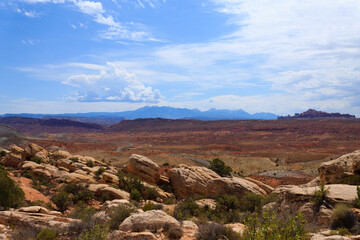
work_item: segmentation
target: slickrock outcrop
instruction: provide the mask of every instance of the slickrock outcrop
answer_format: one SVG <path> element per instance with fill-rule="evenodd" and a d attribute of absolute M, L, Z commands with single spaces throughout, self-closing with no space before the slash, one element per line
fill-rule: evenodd
<path fill-rule="evenodd" d="M 194 222 L 190 221 L 183 221 L 181 225 L 182 225 L 183 234 L 180 240 L 194 240 L 196 239 L 196 235 L 198 231 L 198 227 Z"/>
<path fill-rule="evenodd" d="M 318 169 L 320 180 L 326 184 L 331 184 L 342 183 L 344 179 L 348 176 L 360 174 L 360 150 L 344 155 L 334 160 L 323 163 Z"/>
<path fill-rule="evenodd" d="M 102 174 L 102 178 L 104 182 L 112 183 L 117 184 L 119 183 L 119 179 L 116 175 L 108 173 L 109 172 L 105 172 Z"/>
<path fill-rule="evenodd" d="M 260 187 L 262 189 L 268 194 L 272 193 L 274 190 L 274 188 L 262 182 L 249 177 L 248 177 L 244 178 L 244 179 L 254 183 Z"/>
<path fill-rule="evenodd" d="M 158 238 L 154 236 L 155 235 L 150 232 L 126 232 L 118 230 L 113 232 L 112 232 L 108 239 L 111 240 L 157 240 Z"/>
<path fill-rule="evenodd" d="M 158 165 L 148 158 L 144 156 L 136 154 L 132 154 L 129 159 L 127 165 L 127 171 L 139 177 L 145 181 L 149 183 L 153 184 L 158 182 L 160 177 L 159 170 L 160 169 Z"/>
<path fill-rule="evenodd" d="M 56 229 L 66 232 L 68 228 L 70 223 L 74 222 L 78 222 L 79 220 L 68 218 L 63 217 L 59 217 L 58 215 L 38 213 L 28 212 L 22 212 L 18 210 L 13 211 L 0 211 L 0 223 L 7 226 L 16 220 L 19 223 L 26 223 L 30 225 L 34 225 L 34 224 L 38 226 Z"/>
<path fill-rule="evenodd" d="M 90 184 L 89 186 L 89 190 L 95 193 L 95 195 L 100 196 L 106 195 L 111 199 L 123 199 L 130 200 L 130 195 L 128 192 L 118 189 L 113 188 L 106 184 Z"/>
<path fill-rule="evenodd" d="M 291 185 L 285 186 L 280 186 L 276 188 L 274 192 L 278 194 L 278 207 L 283 211 L 289 211 L 293 213 L 297 212 L 304 204 L 308 203 L 313 197 L 315 191 L 319 189 L 318 187 L 307 187 Z M 327 196 L 328 202 L 333 205 L 337 203 L 347 203 L 351 204 L 357 196 L 357 186 L 346 185 L 342 184 L 331 184 L 324 187 L 329 189 Z"/>
<path fill-rule="evenodd" d="M 119 230 L 131 232 L 134 232 L 154 229 L 154 227 L 158 229 L 163 228 L 165 224 L 168 224 L 176 227 L 180 227 L 180 223 L 174 218 L 166 214 L 164 211 L 160 210 L 150 210 L 152 211 L 147 211 L 145 212 L 132 215 L 124 220 L 119 227 Z"/>
<path fill-rule="evenodd" d="M 113 199 L 115 200 L 107 201 L 103 204 L 100 207 L 101 210 L 105 210 L 105 211 L 111 208 L 120 206 L 121 205 L 126 204 L 130 204 L 129 200 L 123 199 Z"/>
<path fill-rule="evenodd" d="M 62 150 L 58 150 L 56 151 L 51 154 L 52 158 L 57 159 L 65 159 L 70 157 L 72 155 L 67 151 Z"/>
<path fill-rule="evenodd" d="M 24 160 L 27 159 L 31 159 L 29 158 L 35 157 L 39 158 L 44 162 L 48 162 L 49 158 L 49 154 L 48 151 L 38 145 L 33 143 L 29 143 L 25 148 L 23 154 Z"/>
<path fill-rule="evenodd" d="M 169 176 L 171 184 L 174 190 L 175 195 L 179 198 L 186 198 L 190 196 L 197 194 L 207 196 L 208 192 L 207 186 L 208 182 L 214 179 L 221 178 L 218 174 L 211 170 L 205 167 L 188 166 L 182 164 L 175 167 L 170 171 Z"/>
<path fill-rule="evenodd" d="M 5 166 L 12 167 L 16 168 L 23 160 L 22 155 L 17 154 L 10 152 L 12 153 L 7 154 L 4 162 Z"/>
<path fill-rule="evenodd" d="M 207 196 L 211 196 L 213 197 L 217 196 L 221 194 L 227 194 L 234 195 L 240 199 L 247 193 L 254 193 L 263 195 L 267 195 L 267 193 L 257 185 L 254 183 L 244 179 L 235 177 L 233 178 L 228 178 L 224 177 L 222 178 L 217 178 L 209 181 L 207 185 Z"/>

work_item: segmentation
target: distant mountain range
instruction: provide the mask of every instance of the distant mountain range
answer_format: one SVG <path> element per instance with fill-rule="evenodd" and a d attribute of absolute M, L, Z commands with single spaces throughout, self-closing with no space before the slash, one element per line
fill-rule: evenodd
<path fill-rule="evenodd" d="M 211 109 L 207 111 L 201 111 L 197 109 L 150 106 L 146 106 L 133 111 L 117 112 L 101 112 L 56 114 L 30 114 L 26 113 L 14 114 L 5 114 L 1 116 L 6 117 L 14 116 L 19 117 L 51 119 L 49 118 L 58 119 L 65 119 L 83 122 L 90 122 L 105 125 L 109 125 L 117 123 L 124 119 L 128 120 L 132 120 L 140 118 L 154 118 L 177 119 L 191 119 L 207 121 L 210 120 L 231 120 L 254 119 L 261 119 L 265 120 L 272 119 L 277 119 L 278 116 L 274 114 L 261 112 L 261 113 L 250 114 L 243 110 L 237 110 Z"/>

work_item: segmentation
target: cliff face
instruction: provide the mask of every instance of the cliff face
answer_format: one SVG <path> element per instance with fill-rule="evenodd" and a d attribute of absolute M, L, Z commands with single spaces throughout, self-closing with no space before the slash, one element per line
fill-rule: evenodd
<path fill-rule="evenodd" d="M 354 115 L 346 114 L 334 113 L 330 113 L 319 111 L 317 111 L 313 109 L 310 109 L 302 113 L 295 113 L 295 115 L 293 116 L 287 115 L 289 116 L 281 116 L 277 118 L 279 119 L 292 119 L 311 118 L 355 118 L 355 116 Z"/>

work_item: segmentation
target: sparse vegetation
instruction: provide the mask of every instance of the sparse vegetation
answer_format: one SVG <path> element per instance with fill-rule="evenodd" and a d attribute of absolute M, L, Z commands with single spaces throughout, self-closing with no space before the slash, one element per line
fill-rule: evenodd
<path fill-rule="evenodd" d="M 246 211 L 253 212 L 261 212 L 264 200 L 264 197 L 261 195 L 253 193 L 246 193 L 240 202 L 240 210 L 246 212 Z"/>
<path fill-rule="evenodd" d="M 360 185 L 360 176 L 358 175 L 354 175 L 346 177 L 343 181 L 343 184 L 354 185 Z"/>
<path fill-rule="evenodd" d="M 44 162 L 43 161 L 40 157 L 34 157 L 36 156 L 32 157 L 31 156 L 30 161 L 40 164 Z"/>
<path fill-rule="evenodd" d="M 77 157 L 72 157 L 68 159 L 71 160 L 73 162 L 79 162 L 79 158 Z"/>
<path fill-rule="evenodd" d="M 86 164 L 86 166 L 90 167 L 90 168 L 94 167 L 94 162 L 92 160 L 88 160 Z"/>
<path fill-rule="evenodd" d="M 90 191 L 86 185 L 82 184 L 71 183 L 66 185 L 65 184 L 64 191 L 67 192 L 69 194 L 71 194 L 71 200 L 74 205 L 80 201 L 86 202 L 87 203 L 94 198 L 94 196 L 93 192 Z"/>
<path fill-rule="evenodd" d="M 181 220 L 185 220 L 195 216 L 199 216 L 200 211 L 200 207 L 199 206 L 193 199 L 190 198 L 180 203 L 175 207 L 174 212 L 173 214 L 176 219 Z"/>
<path fill-rule="evenodd" d="M 317 212 L 319 212 L 321 205 L 326 204 L 327 204 L 327 196 L 329 192 L 329 188 L 325 188 L 325 186 L 323 182 L 321 182 L 321 184 L 319 186 L 319 190 L 316 190 L 314 193 L 314 195 L 311 201 L 313 205 L 314 210 Z"/>
<path fill-rule="evenodd" d="M 100 179 L 100 175 L 106 171 L 103 167 L 101 167 L 95 172 L 95 176 L 98 181 Z"/>
<path fill-rule="evenodd" d="M 212 170 L 221 176 L 224 177 L 230 177 L 232 172 L 232 168 L 231 167 L 226 165 L 223 161 L 217 158 L 210 162 L 209 170 L 210 169 Z"/>
<path fill-rule="evenodd" d="M 128 204 L 122 204 L 117 207 L 111 209 L 110 212 L 110 217 L 109 226 L 111 230 L 113 230 L 117 229 L 122 222 L 128 217 L 131 216 L 129 215 L 137 210 L 132 206 Z"/>
<path fill-rule="evenodd" d="M 40 232 L 37 235 L 36 240 L 54 240 L 56 237 L 57 233 L 54 231 L 50 229 L 46 228 L 44 229 Z"/>
<path fill-rule="evenodd" d="M 163 228 L 163 233 L 169 238 L 167 239 L 173 240 L 177 240 L 181 238 L 183 234 L 181 227 L 179 227 L 166 223 Z"/>
<path fill-rule="evenodd" d="M 0 150 L 0 157 L 2 157 L 6 155 L 6 152 L 2 150 L 1 152 Z"/>
<path fill-rule="evenodd" d="M 87 231 L 82 233 L 79 238 L 79 240 L 107 240 L 108 230 L 104 225 L 97 224 L 92 228 L 91 228 Z"/>
<path fill-rule="evenodd" d="M 355 207 L 360 208 L 360 188 L 358 185 L 357 187 L 357 196 L 354 201 L 354 203 Z"/>
<path fill-rule="evenodd" d="M 56 194 L 56 195 L 51 198 L 52 202 L 56 205 L 57 209 L 62 212 L 66 211 L 71 205 L 71 198 L 70 198 L 68 193 L 64 191 L 60 191 L 60 192 Z"/>
<path fill-rule="evenodd" d="M 0 166 L 0 209 L 5 209 L 5 210 L 12 207 L 19 207 L 22 202 L 24 198 L 24 193 L 22 189 L 18 187 L 14 180 L 12 180 L 9 176 L 8 172 L 4 168 Z"/>
<path fill-rule="evenodd" d="M 349 230 L 350 229 L 355 225 L 356 221 L 356 219 L 351 209 L 348 205 L 343 204 L 340 204 L 336 205 L 331 217 L 331 224 L 330 222 L 331 229 L 334 229 L 345 228 Z"/>
<path fill-rule="evenodd" d="M 141 199 L 141 194 L 139 190 L 135 188 L 131 190 L 130 193 L 130 199 L 136 201 L 140 201 Z"/>
<path fill-rule="evenodd" d="M 196 235 L 196 239 L 199 240 L 216 240 L 223 239 L 232 240 L 236 240 L 240 239 L 240 235 L 236 233 L 230 229 L 225 227 L 224 225 L 216 223 L 206 223 L 199 225 L 199 229 L 197 234 Z"/>

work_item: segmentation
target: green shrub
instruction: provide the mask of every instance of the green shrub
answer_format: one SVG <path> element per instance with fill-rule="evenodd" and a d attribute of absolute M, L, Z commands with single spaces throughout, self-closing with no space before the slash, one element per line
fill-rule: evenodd
<path fill-rule="evenodd" d="M 90 167 L 91 169 L 94 165 L 94 162 L 92 160 L 88 160 L 86 164 L 86 166 Z"/>
<path fill-rule="evenodd" d="M 357 196 L 354 201 L 354 206 L 358 208 L 360 208 L 360 188 L 358 185 L 357 187 Z"/>
<path fill-rule="evenodd" d="M 91 218 L 91 217 L 95 215 L 96 211 L 97 210 L 93 207 L 87 207 L 87 205 L 83 202 L 79 202 L 76 206 L 74 210 L 70 213 L 70 217 L 72 218 L 84 220 L 84 221 Z"/>
<path fill-rule="evenodd" d="M 184 220 L 188 219 L 192 217 L 199 216 L 200 214 L 200 208 L 198 204 L 194 201 L 192 199 L 188 199 L 180 203 L 175 207 L 174 212 L 173 214 L 176 219 L 180 220 Z"/>
<path fill-rule="evenodd" d="M 77 157 L 72 157 L 68 159 L 71 160 L 73 162 L 79 162 L 79 158 Z"/>
<path fill-rule="evenodd" d="M 35 157 L 31 157 L 30 160 L 31 161 L 39 164 L 43 163 L 43 160 L 41 158 L 37 157 L 33 156 Z"/>
<path fill-rule="evenodd" d="M 352 185 L 360 185 L 360 176 L 358 175 L 354 175 L 346 177 L 343 181 L 343 184 Z"/>
<path fill-rule="evenodd" d="M 240 207 L 240 203 L 237 197 L 233 195 L 222 195 L 216 199 L 217 203 L 217 205 L 216 207 L 218 210 L 225 211 L 235 210 L 239 208 Z"/>
<path fill-rule="evenodd" d="M 247 227 L 243 234 L 242 240 L 262 240 L 266 239 L 279 240 L 286 240 L 290 239 L 297 240 L 303 240 L 307 239 L 305 228 L 305 221 L 303 218 L 303 214 L 301 213 L 289 218 L 285 218 L 276 214 L 276 212 L 271 212 L 265 211 L 262 216 L 255 214 L 249 217 L 245 224 Z"/>
<path fill-rule="evenodd" d="M 10 234 L 12 238 L 10 239 L 19 240 L 29 240 L 36 239 L 40 231 L 41 233 L 41 229 L 35 225 L 23 222 L 20 222 L 16 223 L 11 223 L 9 224 L 12 229 L 12 231 Z M 9 219 L 12 221 L 15 221 L 13 220 Z"/>
<path fill-rule="evenodd" d="M 131 216 L 129 215 L 137 210 L 132 206 L 128 204 L 122 204 L 117 207 L 113 208 L 110 209 L 110 213 L 109 214 L 110 216 L 109 227 L 111 230 L 115 230 L 118 229 L 119 225 L 128 217 Z"/>
<path fill-rule="evenodd" d="M 95 176 L 98 181 L 100 179 L 100 175 L 105 172 L 105 169 L 102 167 L 101 167 L 95 172 Z"/>
<path fill-rule="evenodd" d="M 235 232 L 221 224 L 213 223 L 206 223 L 200 225 L 198 231 L 196 235 L 196 239 L 199 240 L 216 240 L 223 239 L 232 240 L 236 240 L 240 239 L 240 235 L 235 233 Z"/>
<path fill-rule="evenodd" d="M 69 194 L 64 191 L 61 191 L 54 196 L 51 199 L 56 206 L 59 211 L 63 212 L 67 210 L 70 207 L 71 203 L 71 197 L 70 199 Z"/>
<path fill-rule="evenodd" d="M 2 157 L 6 155 L 6 152 L 4 151 L 0 151 L 0 157 Z"/>
<path fill-rule="evenodd" d="M 141 194 L 138 189 L 135 189 L 135 188 L 131 190 L 130 195 L 130 199 L 136 201 L 140 201 L 141 199 Z"/>
<path fill-rule="evenodd" d="M 326 188 L 325 190 L 325 186 L 323 182 L 322 182 L 319 187 L 319 190 L 316 190 L 312 199 L 311 200 L 312 205 L 313 203 L 313 207 L 316 212 L 319 212 L 320 208 L 321 205 L 327 202 L 327 196 L 329 192 L 329 188 Z"/>
<path fill-rule="evenodd" d="M 65 185 L 64 190 L 64 191 L 70 194 L 72 194 L 71 201 L 72 199 L 73 204 L 75 204 L 80 201 L 86 202 L 87 203 L 94 198 L 94 193 L 89 190 L 86 185 L 73 183 L 72 183 Z"/>
<path fill-rule="evenodd" d="M 173 240 L 177 240 L 181 238 L 183 234 L 182 228 L 177 226 L 176 226 L 166 223 L 163 228 L 163 232 L 168 238 L 169 239 Z"/>
<path fill-rule="evenodd" d="M 36 240 L 51 240 L 55 239 L 56 235 L 57 235 L 55 231 L 54 231 L 50 229 L 46 228 L 44 229 L 38 234 L 37 235 Z"/>
<path fill-rule="evenodd" d="M 149 187 L 144 187 L 141 192 L 144 199 L 147 200 L 156 200 L 158 197 L 159 196 L 157 190 L 153 188 Z"/>
<path fill-rule="evenodd" d="M 163 208 L 164 207 L 160 204 L 155 204 L 151 202 L 147 202 L 143 207 L 142 209 L 143 211 L 158 210 L 162 210 Z"/>
<path fill-rule="evenodd" d="M 223 161 L 217 158 L 210 162 L 209 170 L 210 169 L 212 170 L 221 176 L 224 177 L 231 176 L 232 170 L 232 168 L 231 167 L 226 165 Z"/>
<path fill-rule="evenodd" d="M 106 227 L 102 225 L 98 224 L 97 225 L 89 230 L 85 232 L 84 232 L 80 235 L 79 240 L 107 240 L 108 231 Z"/>
<path fill-rule="evenodd" d="M 335 230 L 331 230 L 330 233 L 330 235 L 340 235 L 342 236 L 351 235 L 351 234 L 347 228 L 342 228 L 344 227 L 340 228 L 339 228 Z"/>
<path fill-rule="evenodd" d="M 253 193 L 246 193 L 241 200 L 240 205 L 240 210 L 243 211 L 255 212 L 260 212 L 262 209 L 262 204 L 264 200 L 264 197 L 261 195 Z"/>
<path fill-rule="evenodd" d="M 5 209 L 5 210 L 12 207 L 15 208 L 19 207 L 23 200 L 25 195 L 22 189 L 18 187 L 14 181 L 10 178 L 8 173 L 4 168 L 0 167 L 0 209 Z"/>
<path fill-rule="evenodd" d="M 350 207 L 344 204 L 339 204 L 337 205 L 336 205 L 331 216 L 331 221 L 330 223 L 331 229 L 345 228 L 350 229 L 355 225 L 356 221 L 355 217 Z"/>

